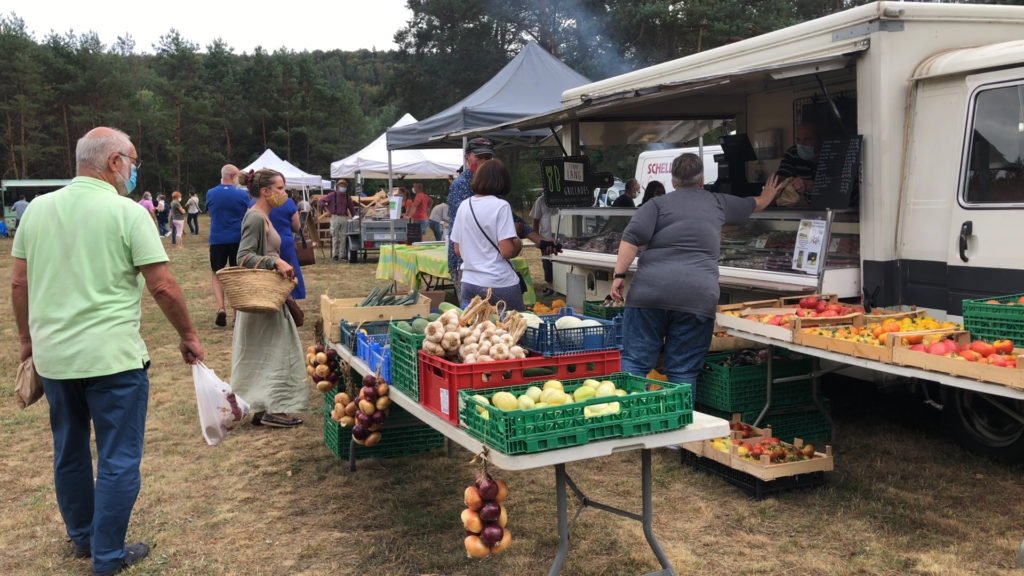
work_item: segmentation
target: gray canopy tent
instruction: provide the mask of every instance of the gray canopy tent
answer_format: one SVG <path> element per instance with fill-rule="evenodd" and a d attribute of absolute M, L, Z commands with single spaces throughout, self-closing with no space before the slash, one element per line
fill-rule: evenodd
<path fill-rule="evenodd" d="M 464 99 L 437 114 L 413 124 L 387 129 L 387 150 L 422 147 L 437 147 L 439 142 L 449 140 L 451 135 L 471 129 L 492 126 L 557 109 L 561 104 L 561 95 L 565 90 L 589 83 L 588 79 L 576 72 L 532 41 L 511 61 L 490 80 Z M 513 128 L 486 133 L 491 137 L 500 140 L 540 139 L 550 135 L 550 130 L 521 131 Z M 462 141 L 461 136 L 456 136 L 453 143 Z"/>

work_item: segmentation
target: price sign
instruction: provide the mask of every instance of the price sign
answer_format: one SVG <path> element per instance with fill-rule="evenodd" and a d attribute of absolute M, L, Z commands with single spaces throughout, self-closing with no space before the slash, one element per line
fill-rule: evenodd
<path fill-rule="evenodd" d="M 801 220 L 798 230 L 792 258 L 792 269 L 811 274 L 817 274 L 824 257 L 822 250 L 824 246 L 824 239 L 826 224 L 824 220 L 806 220 Z"/>
<path fill-rule="evenodd" d="M 549 206 L 565 208 L 572 207 L 588 207 L 593 205 L 594 200 L 592 187 L 587 183 L 589 174 L 589 159 L 584 156 L 572 156 L 543 159 L 541 163 L 541 175 L 545 201 Z"/>

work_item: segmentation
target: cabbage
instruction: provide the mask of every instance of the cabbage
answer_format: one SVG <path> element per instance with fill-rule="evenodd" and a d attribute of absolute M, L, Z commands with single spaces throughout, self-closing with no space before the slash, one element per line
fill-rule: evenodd
<path fill-rule="evenodd" d="M 583 321 L 578 318 L 574 316 L 564 316 L 557 319 L 555 325 L 557 330 L 566 329 L 576 328 L 580 327 Z"/>

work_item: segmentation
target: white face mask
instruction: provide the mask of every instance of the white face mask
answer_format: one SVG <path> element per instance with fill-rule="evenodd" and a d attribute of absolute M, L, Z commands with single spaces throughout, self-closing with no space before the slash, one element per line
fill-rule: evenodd
<path fill-rule="evenodd" d="M 345 187 L 340 187 L 339 189 L 338 187 L 338 192 L 342 193 L 346 193 L 347 192 L 347 188 Z"/>

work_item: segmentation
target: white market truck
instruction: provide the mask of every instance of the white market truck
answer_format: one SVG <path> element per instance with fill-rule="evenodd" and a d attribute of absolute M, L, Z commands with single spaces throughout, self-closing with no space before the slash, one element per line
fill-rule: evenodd
<path fill-rule="evenodd" d="M 876 2 L 760 36 L 565 91 L 560 109 L 510 124 L 522 129 L 561 126 L 565 148 L 576 155 L 581 139 L 589 146 L 657 141 L 659 126 L 675 131 L 688 120 L 698 134 L 709 134 L 699 126 L 722 126 L 754 144 L 721 142 L 734 150 L 729 170 L 743 163 L 739 176 L 733 171 L 731 192 L 751 194 L 760 189 L 759 179 L 774 170 L 802 120 L 817 124 L 819 141 L 832 140 L 852 162 L 835 161 L 829 187 L 816 188 L 812 205 L 758 213 L 749 226 L 724 233 L 720 274 L 724 301 L 746 299 L 753 293 L 793 294 L 825 291 L 887 307 L 918 306 L 941 318 L 960 319 L 963 299 L 1024 292 L 1024 7 L 917 3 Z M 1024 393 L 1010 389 L 996 395 L 945 386 L 940 389 L 943 408 L 963 444 L 978 451 L 1009 458 L 1024 458 Z M 602 243 L 574 236 L 619 234 L 630 213 L 565 208 L 559 220 L 569 248 L 554 259 L 566 273 L 564 286 L 570 302 L 604 298 L 615 257 L 613 235 Z M 795 261 L 793 237 L 801 219 L 826 220 L 823 256 L 809 267 Z M 635 142 L 601 141 L 602 134 L 643 134 Z M 633 123 L 632 130 L 610 129 L 621 123 Z"/>

